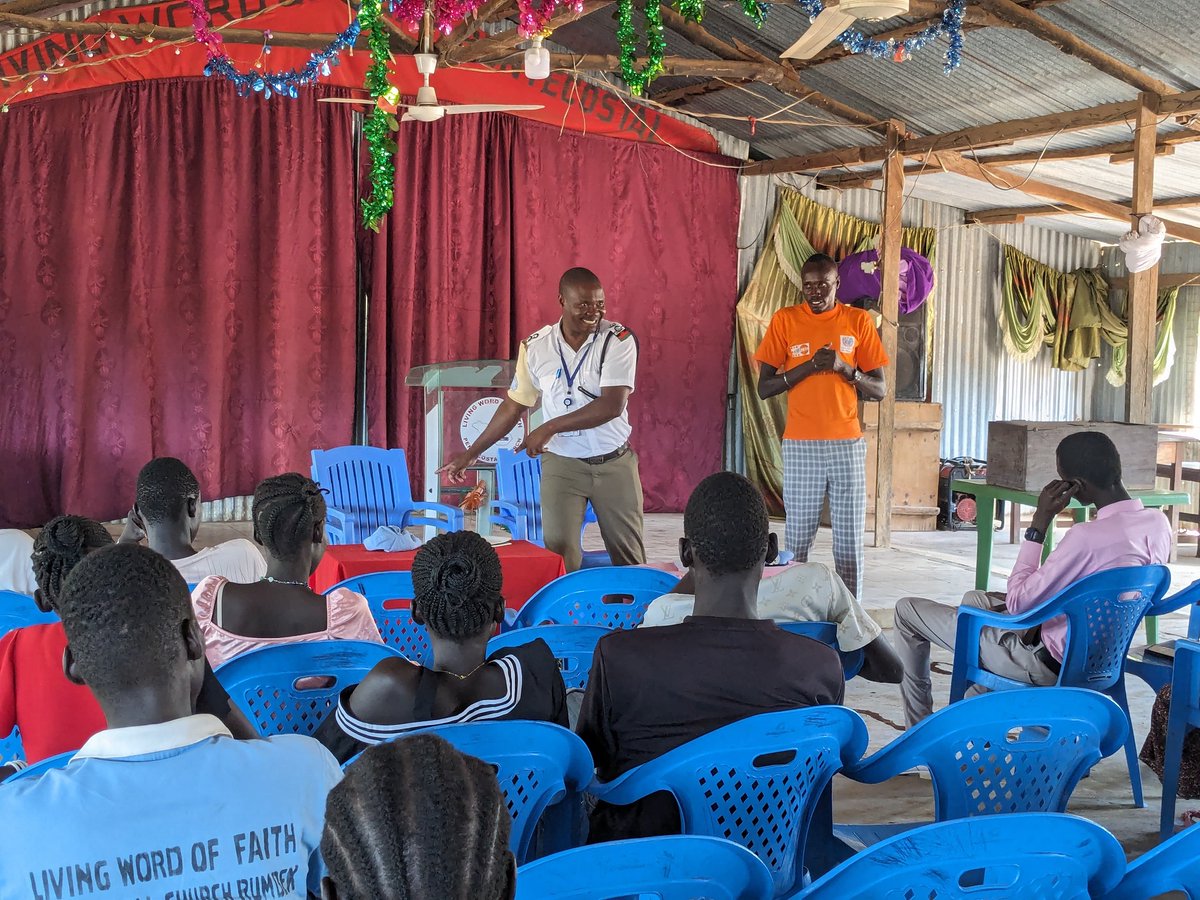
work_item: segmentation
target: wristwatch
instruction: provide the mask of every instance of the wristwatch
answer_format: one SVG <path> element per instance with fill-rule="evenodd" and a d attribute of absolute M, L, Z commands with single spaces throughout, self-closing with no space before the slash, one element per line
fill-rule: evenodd
<path fill-rule="evenodd" d="M 852 378 L 852 382 L 856 384 L 862 380 L 862 371 L 855 367 L 854 373 Z"/>
<path fill-rule="evenodd" d="M 1033 527 L 1029 527 L 1024 533 L 1024 540 L 1039 544 L 1043 544 L 1046 536 L 1043 532 Z"/>

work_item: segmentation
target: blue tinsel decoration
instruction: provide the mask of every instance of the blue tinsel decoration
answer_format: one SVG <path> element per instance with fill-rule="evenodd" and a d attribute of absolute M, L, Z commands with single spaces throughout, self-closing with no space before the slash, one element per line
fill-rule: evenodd
<path fill-rule="evenodd" d="M 314 53 L 302 68 L 277 72 L 259 72 L 243 73 L 238 70 L 227 54 L 210 60 L 203 71 L 206 76 L 220 75 L 232 82 L 241 96 L 247 96 L 251 91 L 261 92 L 264 98 L 270 98 L 274 94 L 294 98 L 298 98 L 298 87 L 315 82 L 319 76 L 330 76 L 332 66 L 340 65 L 340 53 L 356 44 L 360 33 L 360 26 L 357 16 L 346 29 L 340 33 L 324 48 Z"/>
<path fill-rule="evenodd" d="M 835 39 L 848 51 L 855 54 L 865 53 L 876 59 L 890 59 L 902 61 L 944 35 L 949 36 L 949 44 L 945 56 L 944 73 L 948 75 L 960 66 L 963 43 L 962 29 L 966 0 L 949 0 L 940 21 L 905 39 L 881 41 L 868 36 L 856 29 L 847 29 Z M 798 0 L 799 6 L 812 21 L 825 9 L 822 0 Z"/>

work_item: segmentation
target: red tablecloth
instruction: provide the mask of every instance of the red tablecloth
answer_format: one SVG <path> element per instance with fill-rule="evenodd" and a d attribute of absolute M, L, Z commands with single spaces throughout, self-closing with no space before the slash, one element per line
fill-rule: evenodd
<path fill-rule="evenodd" d="M 564 560 L 559 555 L 526 541 L 518 541 L 497 548 L 503 572 L 503 594 L 508 608 L 517 610 L 542 586 L 565 574 Z M 315 591 L 323 593 L 339 582 L 349 577 L 381 571 L 409 571 L 416 551 L 392 552 L 366 550 L 362 544 L 329 546 L 320 564 L 310 579 L 310 587 Z"/>

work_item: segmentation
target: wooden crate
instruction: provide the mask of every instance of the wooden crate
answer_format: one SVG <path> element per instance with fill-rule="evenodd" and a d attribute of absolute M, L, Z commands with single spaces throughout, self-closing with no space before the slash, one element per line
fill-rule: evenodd
<path fill-rule="evenodd" d="M 940 436 L 942 425 L 942 409 L 940 404 L 899 401 L 896 405 L 895 443 L 893 477 L 892 530 L 896 532 L 936 531 L 939 469 Z M 863 424 L 867 445 L 866 474 L 867 498 L 867 530 L 874 530 L 874 522 L 878 423 L 878 403 L 864 403 L 863 408 Z"/>
<path fill-rule="evenodd" d="M 1058 477 L 1056 455 L 1057 445 L 1068 435 L 1085 431 L 1102 431 L 1113 441 L 1121 457 L 1124 485 L 1132 489 L 1150 489 L 1155 486 L 1158 443 L 1158 426 L 1107 422 L 1060 422 L 994 421 L 989 423 L 987 483 L 1027 491 L 1040 492 L 1045 485 Z"/>

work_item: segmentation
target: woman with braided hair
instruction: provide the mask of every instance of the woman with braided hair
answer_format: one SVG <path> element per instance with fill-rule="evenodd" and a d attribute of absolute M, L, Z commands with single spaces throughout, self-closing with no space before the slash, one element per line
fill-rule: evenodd
<path fill-rule="evenodd" d="M 253 500 L 254 538 L 267 557 L 267 575 L 257 582 L 243 585 L 215 575 L 204 579 L 194 588 L 192 599 L 198 622 L 205 637 L 207 657 L 213 668 L 235 656 L 260 647 L 291 642 L 336 639 L 382 641 L 364 596 L 343 588 L 324 596 L 308 588 L 308 580 L 323 556 L 326 545 L 325 527 L 326 507 L 320 487 L 309 478 L 297 473 L 289 473 L 265 479 L 257 486 Z"/>
<path fill-rule="evenodd" d="M 322 880 L 322 900 L 511 900 L 515 891 L 515 861 L 509 846 L 511 818 L 491 767 L 481 760 L 465 755 L 437 735 L 423 734 L 371 747 L 346 769 L 345 777 L 328 795 L 321 851 L 328 875 Z"/>
<path fill-rule="evenodd" d="M 397 657 L 379 662 L 359 685 L 343 690 L 335 715 L 327 718 L 315 735 L 342 763 L 368 747 L 432 725 L 499 719 L 548 721 L 568 726 L 564 686 L 556 658 L 540 638 L 487 656 L 487 642 L 504 616 L 501 566 L 494 548 L 478 534 L 464 531 L 438 535 L 416 552 L 412 572 L 415 595 L 412 605 L 413 620 L 428 627 L 434 662 L 427 668 Z"/>

